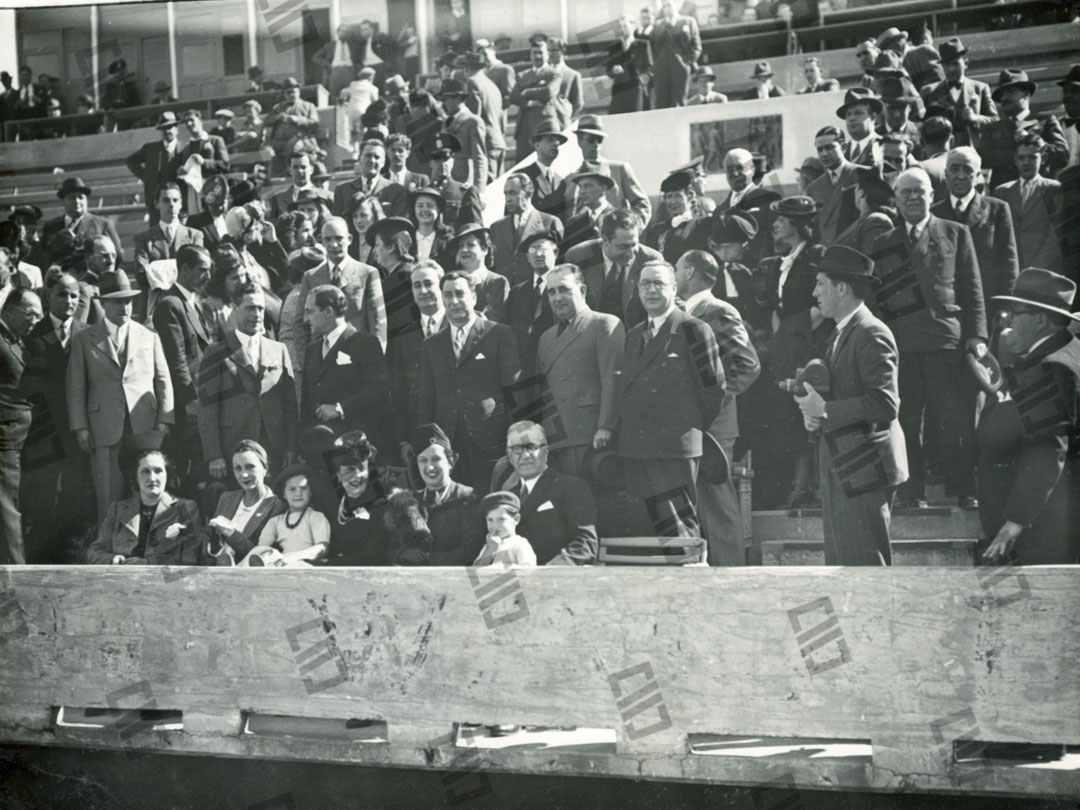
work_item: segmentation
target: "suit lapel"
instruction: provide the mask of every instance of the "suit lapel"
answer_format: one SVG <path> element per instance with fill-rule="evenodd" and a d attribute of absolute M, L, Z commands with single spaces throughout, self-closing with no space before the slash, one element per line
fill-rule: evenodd
<path fill-rule="evenodd" d="M 90 328 L 98 330 L 93 339 L 94 344 L 104 353 L 111 358 L 118 368 L 121 366 L 120 361 L 115 349 L 104 321 L 100 321 Z"/>
<path fill-rule="evenodd" d="M 355 328 L 347 324 L 346 328 L 338 338 L 334 345 L 323 359 L 320 345 L 316 351 L 318 366 L 316 377 L 320 377 L 336 364 L 336 358 L 340 353 L 343 345 L 347 339 L 357 332 Z"/>
<path fill-rule="evenodd" d="M 627 378 L 624 383 L 637 376 L 644 369 L 649 366 L 660 352 L 665 350 L 670 341 L 675 324 L 677 313 L 673 312 L 668 318 L 661 331 L 643 347 L 638 358 L 632 361 L 627 370 Z M 644 340 L 644 329 L 641 329 L 638 343 Z"/>
<path fill-rule="evenodd" d="M 478 317 L 472 327 L 468 334 L 457 365 L 460 366 L 470 359 L 477 350 L 479 344 L 485 334 L 490 330 L 492 323 L 482 318 Z"/>
<path fill-rule="evenodd" d="M 586 317 L 583 313 L 569 323 L 561 335 L 556 332 L 555 340 L 552 346 L 552 351 L 544 372 L 549 372 L 555 361 L 566 349 L 582 336 L 587 325 Z"/>
<path fill-rule="evenodd" d="M 124 502 L 124 509 L 119 517 L 119 521 L 132 535 L 137 540 L 139 532 L 139 496 L 137 495 L 132 498 Z"/>
<path fill-rule="evenodd" d="M 193 300 L 188 300 L 180 296 L 183 304 L 185 313 L 192 329 L 195 333 L 197 337 L 207 344 L 210 342 L 200 314 L 195 305 Z"/>

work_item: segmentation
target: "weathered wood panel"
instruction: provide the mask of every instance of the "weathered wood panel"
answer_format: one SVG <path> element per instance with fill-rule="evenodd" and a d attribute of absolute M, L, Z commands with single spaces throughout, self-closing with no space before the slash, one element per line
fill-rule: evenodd
<path fill-rule="evenodd" d="M 455 755 L 449 736 L 455 721 L 615 728 L 617 754 L 508 750 L 477 753 L 483 768 L 748 784 L 792 774 L 797 786 L 1060 795 L 1080 792 L 1076 770 L 953 765 L 948 754 L 954 738 L 1080 745 L 1080 628 L 1080 567 L 1017 569 L 987 578 L 985 569 L 540 569 L 508 573 L 459 569 L 189 570 L 33 567 L 0 570 L 0 740 L 54 744 L 155 746 L 181 751 L 444 768 Z M 689 733 L 868 740 L 873 744 L 873 765 L 690 755 L 686 740 Z M 241 736 L 238 717 L 243 710 L 310 717 L 379 719 L 388 722 L 388 746 Z M 53 729 L 50 706 L 142 708 L 151 705 L 192 717 L 184 731 L 119 737 L 91 729 Z"/>

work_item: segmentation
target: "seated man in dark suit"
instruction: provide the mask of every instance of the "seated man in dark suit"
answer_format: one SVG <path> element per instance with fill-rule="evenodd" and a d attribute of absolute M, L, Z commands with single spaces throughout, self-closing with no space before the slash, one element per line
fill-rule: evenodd
<path fill-rule="evenodd" d="M 46 250 L 50 250 L 54 238 L 62 231 L 67 230 L 73 234 L 75 246 L 81 246 L 87 239 L 101 235 L 108 236 L 112 241 L 118 259 L 123 262 L 122 244 L 114 226 L 111 221 L 88 212 L 88 201 L 93 191 L 78 177 L 69 177 L 63 181 L 57 193 L 58 198 L 62 200 L 64 207 L 64 214 L 45 223 L 43 227 L 42 242 Z"/>
<path fill-rule="evenodd" d="M 521 514 L 517 532 L 528 540 L 536 555 L 538 565 L 586 565 L 596 562 L 598 543 L 596 528 L 596 504 L 588 486 L 582 479 L 561 473 L 548 465 L 549 450 L 544 429 L 538 424 L 528 421 L 520 421 L 510 426 L 506 440 L 506 453 L 511 466 L 496 472 L 491 491 L 508 490 L 517 494 L 521 503 Z"/>

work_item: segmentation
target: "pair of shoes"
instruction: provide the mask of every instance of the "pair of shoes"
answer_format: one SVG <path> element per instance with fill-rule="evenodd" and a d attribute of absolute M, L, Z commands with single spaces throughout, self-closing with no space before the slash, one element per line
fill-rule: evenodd
<path fill-rule="evenodd" d="M 928 509 L 928 503 L 926 499 L 922 497 L 918 497 L 916 498 L 897 500 L 895 507 L 897 509 Z"/>
<path fill-rule="evenodd" d="M 958 498 L 958 504 L 961 509 L 967 511 L 977 511 L 979 508 L 979 501 L 974 496 L 969 495 Z"/>

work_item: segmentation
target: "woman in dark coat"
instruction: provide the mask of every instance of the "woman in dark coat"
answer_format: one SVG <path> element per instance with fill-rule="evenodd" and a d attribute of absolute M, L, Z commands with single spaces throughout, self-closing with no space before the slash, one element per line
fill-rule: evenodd
<path fill-rule="evenodd" d="M 649 109 L 649 85 L 653 62 L 650 42 L 646 39 L 634 38 L 634 24 L 631 17 L 621 17 L 618 22 L 621 36 L 607 49 L 606 73 L 612 80 L 609 114 L 633 112 Z"/>
<path fill-rule="evenodd" d="M 438 262 L 445 270 L 452 265 L 446 249 L 454 235 L 452 229 L 444 223 L 446 200 L 438 189 L 429 186 L 417 189 L 409 194 L 408 206 L 411 220 L 416 228 L 416 260 L 431 259 Z"/>
<path fill-rule="evenodd" d="M 329 450 L 331 467 L 341 494 L 337 509 L 329 517 L 331 525 L 331 536 L 327 563 L 334 566 L 382 566 L 388 563 L 389 532 L 383 519 L 388 507 L 389 487 L 382 483 L 380 471 L 375 464 L 377 449 L 362 431 L 352 431 L 339 437 Z"/>
<path fill-rule="evenodd" d="M 245 557 L 258 542 L 260 533 L 270 518 L 287 512 L 287 505 L 272 492 L 267 482 L 268 458 L 266 451 L 259 443 L 252 440 L 242 440 L 235 445 L 230 455 L 233 475 L 241 489 L 225 492 L 220 496 L 214 515 L 208 525 L 210 535 L 207 548 L 219 565 L 234 565 Z"/>

